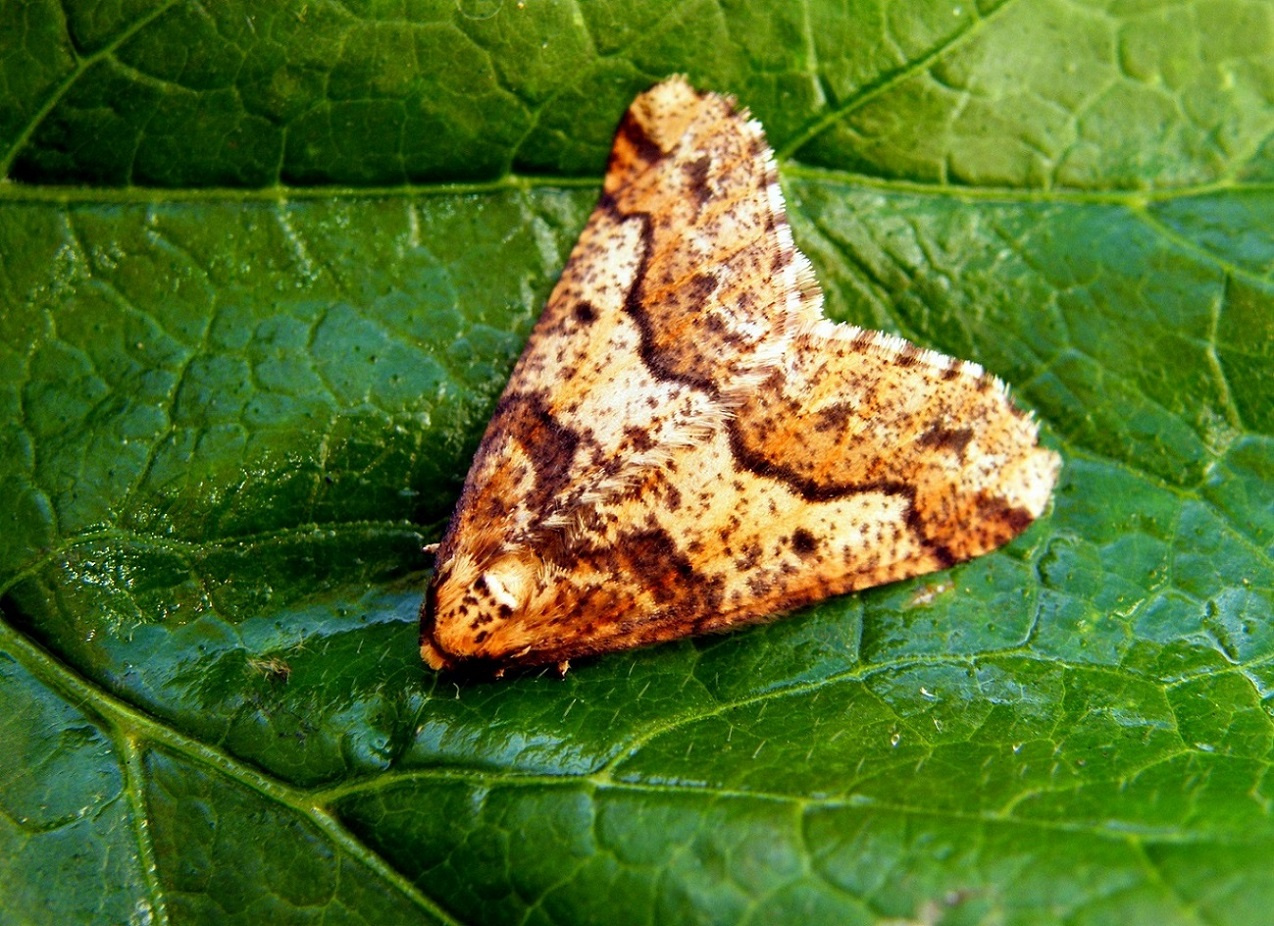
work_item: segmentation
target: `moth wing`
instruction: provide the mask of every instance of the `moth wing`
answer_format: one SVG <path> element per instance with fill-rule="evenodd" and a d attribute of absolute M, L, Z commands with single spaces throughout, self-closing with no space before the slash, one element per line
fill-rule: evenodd
<path fill-rule="evenodd" d="M 464 664 L 535 665 L 731 627 L 839 593 L 929 572 L 994 548 L 1022 531 L 1047 503 L 1059 461 L 1036 445 L 1036 426 L 981 369 L 883 335 L 825 321 L 814 275 L 790 238 L 773 159 L 760 127 L 725 98 L 697 92 L 676 78 L 638 97 L 618 129 L 602 195 L 517 365 L 477 453 L 455 516 L 442 542 L 422 616 L 422 656 L 436 669 Z"/>
<path fill-rule="evenodd" d="M 761 366 L 781 353 L 800 318 L 811 324 L 821 317 L 821 297 L 811 269 L 791 240 L 772 154 L 759 124 L 739 113 L 728 98 L 698 91 L 674 77 L 638 96 L 618 127 L 601 197 L 529 338 L 479 446 L 454 518 L 438 550 L 439 568 L 457 553 L 481 560 L 540 526 L 560 524 L 585 502 L 632 481 L 639 470 L 702 437 L 728 413 L 722 390 L 743 389 Z"/>
<path fill-rule="evenodd" d="M 952 359 L 879 333 L 823 323 L 796 337 L 782 364 L 770 369 L 759 387 L 692 443 L 637 469 L 638 478 L 571 507 L 569 514 L 508 560 L 527 572 L 515 618 L 490 627 L 488 651 L 528 662 L 549 662 L 739 626 L 837 594 L 931 572 L 995 549 L 1024 530 L 1046 507 L 1060 462 L 1054 453 L 1037 445 L 1037 425 L 1011 402 L 1002 384 L 974 364 Z M 702 421 L 691 415 L 673 416 L 672 433 L 683 433 Z"/>
<path fill-rule="evenodd" d="M 999 547 L 1025 529 L 1047 505 L 1059 463 L 1055 453 L 1037 446 L 1036 425 L 1009 400 L 1001 383 L 971 364 L 919 349 L 896 338 L 827 323 L 798 338 L 785 364 L 772 370 L 760 389 L 714 432 L 664 465 L 650 469 L 639 489 L 598 505 L 568 543 L 562 571 L 546 587 L 540 608 L 529 610 L 528 637 L 567 656 L 653 642 L 755 621 L 836 594 L 936 571 Z"/>

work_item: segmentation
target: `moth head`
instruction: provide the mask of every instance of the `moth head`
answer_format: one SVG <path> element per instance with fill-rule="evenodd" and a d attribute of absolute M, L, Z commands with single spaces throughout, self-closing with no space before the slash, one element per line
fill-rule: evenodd
<path fill-rule="evenodd" d="M 465 662 L 501 665 L 515 659 L 523 646 L 518 618 L 523 615 L 535 594 L 540 563 L 534 554 L 517 549 L 481 563 L 461 554 L 446 564 L 441 564 L 429 587 L 424 606 L 421 637 L 421 654 L 424 661 L 435 670 L 450 670 Z"/>

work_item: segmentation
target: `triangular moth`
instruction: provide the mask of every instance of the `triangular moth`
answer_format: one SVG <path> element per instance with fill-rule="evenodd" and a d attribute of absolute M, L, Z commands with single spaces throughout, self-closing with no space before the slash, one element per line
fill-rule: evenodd
<path fill-rule="evenodd" d="M 1021 533 L 1047 506 L 1060 461 L 1038 445 L 1036 423 L 1011 402 L 1002 383 L 973 364 L 917 347 L 895 336 L 825 320 L 819 286 L 790 233 L 773 157 L 760 125 L 723 96 L 699 92 L 675 77 L 638 96 L 618 127 L 601 197 L 527 343 L 481 442 L 451 524 L 436 551 L 436 569 L 422 610 L 421 657 L 435 669 L 480 668 L 500 674 L 508 667 L 566 663 L 572 658 L 736 627 L 833 595 L 938 570 L 994 549 Z"/>

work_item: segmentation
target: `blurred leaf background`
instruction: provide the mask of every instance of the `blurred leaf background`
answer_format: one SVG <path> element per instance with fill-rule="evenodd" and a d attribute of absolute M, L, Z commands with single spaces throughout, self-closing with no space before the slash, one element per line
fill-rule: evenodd
<path fill-rule="evenodd" d="M 0 898 L 5 922 L 202 923 L 1257 923 L 1274 907 L 1274 641 L 1271 549 L 1274 538 L 1274 6 L 1264 0 L 767 3 L 510 0 L 219 3 L 34 0 L 0 5 L 0 584 Z M 415 618 L 428 568 L 419 546 L 438 537 L 495 398 L 596 197 L 614 123 L 636 93 L 672 72 L 739 98 L 764 124 L 779 158 L 794 227 L 826 290 L 829 314 L 982 363 L 1012 384 L 1066 462 L 1052 512 L 1007 549 L 946 573 L 830 601 L 767 627 L 592 660 L 569 674 L 455 687 L 418 664 Z"/>

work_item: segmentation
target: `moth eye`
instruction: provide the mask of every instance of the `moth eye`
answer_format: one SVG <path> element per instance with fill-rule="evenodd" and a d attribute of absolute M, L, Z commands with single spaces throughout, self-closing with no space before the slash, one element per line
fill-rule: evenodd
<path fill-rule="evenodd" d="M 524 605 L 527 591 L 527 585 L 525 572 L 516 560 L 506 559 L 497 563 L 478 578 L 474 584 L 476 590 L 485 594 L 502 610 L 518 610 Z"/>

